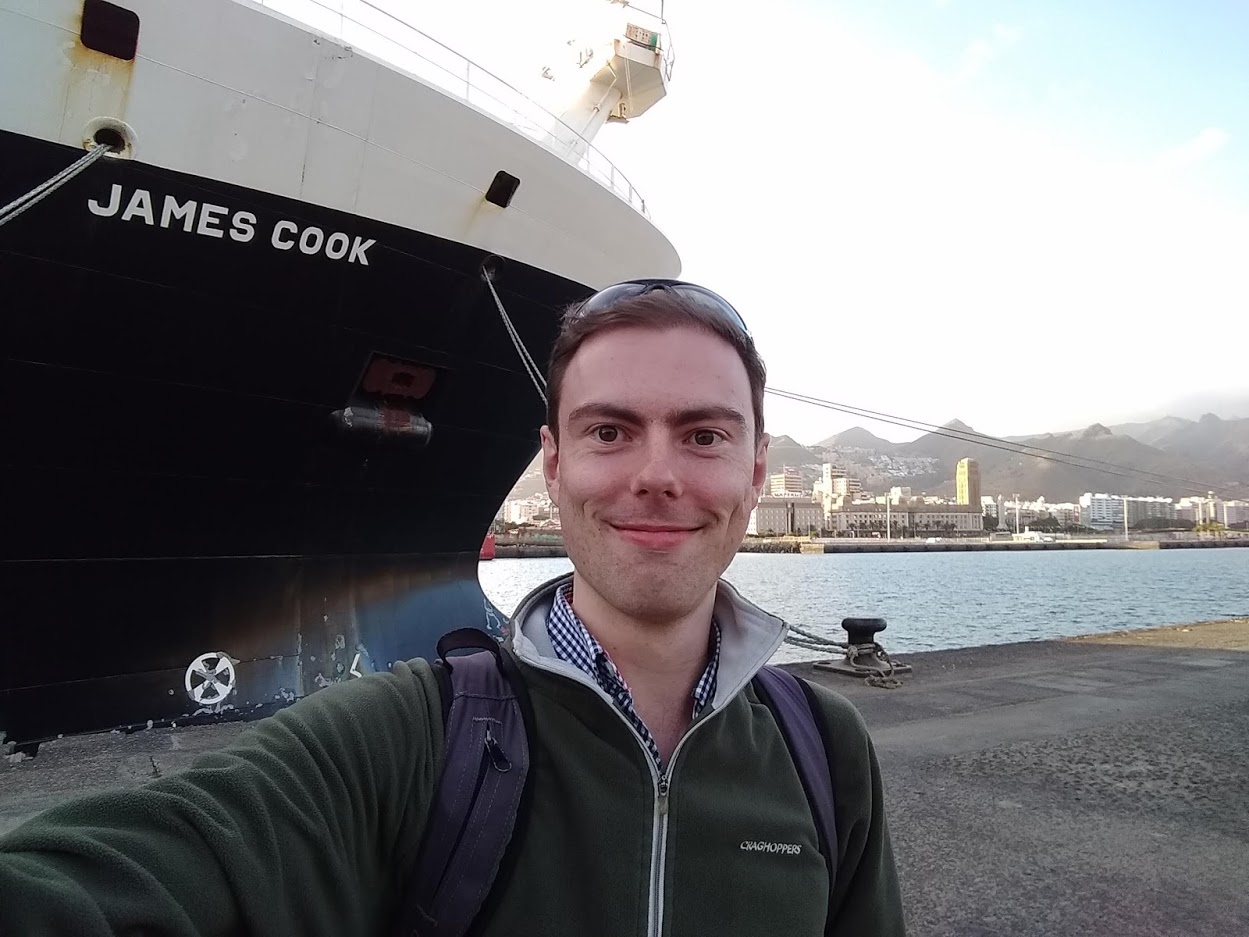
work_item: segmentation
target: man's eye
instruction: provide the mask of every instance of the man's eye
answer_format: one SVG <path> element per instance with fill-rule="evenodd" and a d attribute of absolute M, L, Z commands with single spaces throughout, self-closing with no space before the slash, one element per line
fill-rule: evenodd
<path fill-rule="evenodd" d="M 719 438 L 718 434 L 710 430 L 699 430 L 694 433 L 692 438 L 696 445 L 702 447 L 708 447 L 713 445 L 717 442 Z"/>
<path fill-rule="evenodd" d="M 595 429 L 594 434 L 596 439 L 601 442 L 610 443 L 617 441 L 619 433 L 618 428 L 613 426 L 600 426 Z"/>

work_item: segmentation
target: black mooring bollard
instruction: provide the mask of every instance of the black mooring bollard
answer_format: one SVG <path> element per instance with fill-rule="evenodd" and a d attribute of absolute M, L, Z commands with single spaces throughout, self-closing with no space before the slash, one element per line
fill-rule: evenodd
<path fill-rule="evenodd" d="M 842 620 L 842 626 L 848 635 L 848 643 L 852 645 L 862 645 L 876 643 L 876 635 L 887 628 L 887 621 L 882 618 L 871 618 L 849 617 Z"/>
<path fill-rule="evenodd" d="M 895 676 L 912 672 L 911 666 L 892 660 L 877 641 L 877 635 L 887 627 L 886 619 L 873 617 L 849 617 L 843 619 L 842 626 L 848 636 L 845 658 L 838 660 L 818 661 L 812 664 L 814 669 L 833 672 L 848 676 L 864 678 L 869 685 L 894 689 L 902 685 Z"/>

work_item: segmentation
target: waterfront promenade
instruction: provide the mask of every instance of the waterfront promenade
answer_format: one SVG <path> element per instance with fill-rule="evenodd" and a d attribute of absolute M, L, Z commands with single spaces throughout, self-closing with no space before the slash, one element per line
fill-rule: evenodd
<path fill-rule="evenodd" d="M 1196 549 L 1249 548 L 1249 534 L 1237 533 L 1231 535 L 1164 539 L 1141 537 L 1125 540 L 1121 537 L 1056 538 L 1049 541 L 975 538 L 945 539 L 930 543 L 925 539 L 831 538 L 746 538 L 738 552 L 753 553 L 823 554 L 852 553 L 894 553 L 1009 552 L 1123 549 Z M 548 535 L 542 539 L 521 539 L 500 536 L 496 541 L 496 558 L 563 557 L 567 555 L 562 543 L 557 536 Z"/>

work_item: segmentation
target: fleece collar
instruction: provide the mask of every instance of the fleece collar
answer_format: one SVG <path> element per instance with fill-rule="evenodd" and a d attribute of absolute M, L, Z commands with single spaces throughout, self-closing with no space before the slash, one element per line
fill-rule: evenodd
<path fill-rule="evenodd" d="M 786 636 L 789 627 L 783 620 L 766 612 L 746 599 L 728 582 L 719 580 L 712 615 L 721 628 L 721 652 L 717 691 L 710 708 L 719 709 L 739 692 L 771 658 Z M 519 659 L 537 668 L 560 674 L 599 689 L 590 678 L 576 667 L 558 658 L 551 645 L 547 627 L 547 622 L 557 589 L 573 579 L 571 572 L 542 584 L 520 602 L 511 620 L 509 644 Z"/>

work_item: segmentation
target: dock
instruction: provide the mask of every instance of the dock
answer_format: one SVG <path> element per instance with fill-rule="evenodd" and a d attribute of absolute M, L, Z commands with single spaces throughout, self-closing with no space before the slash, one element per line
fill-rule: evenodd
<path fill-rule="evenodd" d="M 1233 536 L 1183 539 L 1129 538 L 1056 538 L 1052 540 L 1019 540 L 971 538 L 952 538 L 929 542 L 925 539 L 843 538 L 747 538 L 739 548 L 738 553 L 815 554 L 1017 552 L 1091 550 L 1155 550 L 1249 548 L 1249 534 L 1237 531 Z M 538 543 L 500 539 L 496 546 L 496 558 L 534 558 L 567 557 L 563 543 L 554 540 Z"/>
<path fill-rule="evenodd" d="M 889 820 L 912 937 L 1046 937 L 1081 934 L 1090 937 L 1200 937 L 1249 933 L 1249 667 L 1249 618 L 1233 621 L 1060 640 L 904 655 L 914 671 L 897 690 L 880 689 L 801 664 L 788 668 L 841 692 L 855 703 L 867 721 L 881 762 Z"/>
<path fill-rule="evenodd" d="M 1091 937 L 1210 937 L 1249 934 L 1249 657 L 1249 618 L 1234 621 L 1076 638 L 905 655 L 914 670 L 892 691 L 795 663 L 788 668 L 834 688 L 852 700 L 867 721 L 882 765 L 888 815 L 911 937 L 1048 937 L 1079 934 Z M 56 802 L 87 791 L 135 785 L 186 766 L 198 753 L 225 745 L 247 727 L 231 724 L 60 739 L 43 745 L 37 757 L 0 760 L 0 833 Z"/>

